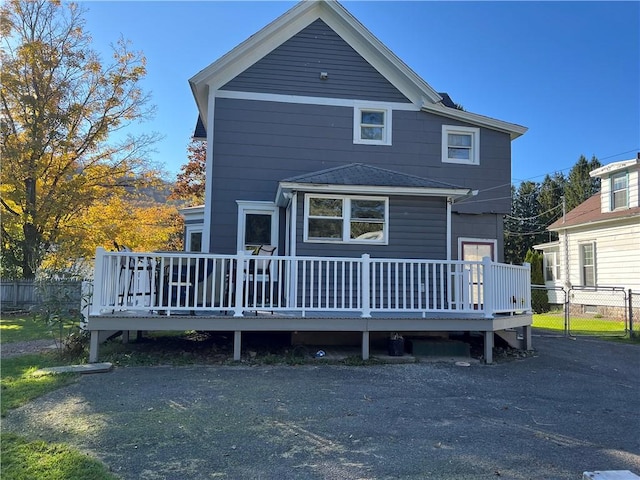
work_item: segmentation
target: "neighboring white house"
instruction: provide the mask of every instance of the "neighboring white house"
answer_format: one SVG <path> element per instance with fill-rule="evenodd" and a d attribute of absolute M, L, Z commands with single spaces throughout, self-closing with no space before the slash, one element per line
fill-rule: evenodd
<path fill-rule="evenodd" d="M 550 288 L 593 287 L 618 287 L 640 291 L 640 205 L 639 201 L 640 171 L 640 152 L 637 158 L 609 164 L 592 171 L 589 176 L 601 178 L 601 191 L 590 198 L 547 227 L 549 231 L 558 233 L 558 241 L 533 246 L 544 253 L 545 285 Z M 554 293 L 550 291 L 550 302 L 563 303 L 554 299 Z"/>

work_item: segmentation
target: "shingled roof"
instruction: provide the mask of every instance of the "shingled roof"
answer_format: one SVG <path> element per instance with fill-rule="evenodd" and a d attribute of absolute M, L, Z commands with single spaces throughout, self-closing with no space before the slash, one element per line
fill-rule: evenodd
<path fill-rule="evenodd" d="M 601 212 L 601 194 L 599 192 L 588 199 L 566 214 L 564 220 L 561 218 L 552 223 L 547 229 L 551 231 L 555 231 L 609 220 L 638 216 L 640 215 L 640 207 L 637 207 L 609 212 Z"/>
<path fill-rule="evenodd" d="M 282 182 L 307 184 L 336 185 L 376 186 L 393 187 L 422 188 L 436 189 L 440 188 L 447 189 L 466 189 L 464 187 L 399 172 L 359 163 L 353 163 L 284 179 Z"/>

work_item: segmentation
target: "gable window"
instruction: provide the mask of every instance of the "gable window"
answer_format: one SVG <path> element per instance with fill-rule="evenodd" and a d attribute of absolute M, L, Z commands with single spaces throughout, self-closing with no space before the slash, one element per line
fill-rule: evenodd
<path fill-rule="evenodd" d="M 619 173 L 611 176 L 611 201 L 610 199 L 611 210 L 628 207 L 628 178 L 627 173 Z"/>
<path fill-rule="evenodd" d="M 580 258 L 582 281 L 583 286 L 596 286 L 596 276 L 595 253 L 595 243 L 588 243 L 580 244 Z"/>
<path fill-rule="evenodd" d="M 480 130 L 476 128 L 455 126 L 443 125 L 442 130 L 442 161 L 445 163 L 454 163 L 474 165 L 479 165 L 479 144 Z"/>
<path fill-rule="evenodd" d="M 313 195 L 305 195 L 305 225 L 304 239 L 308 242 L 364 243 L 386 244 L 388 228 L 388 199 L 383 197 L 364 197 Z"/>
<path fill-rule="evenodd" d="M 391 145 L 391 110 L 384 108 L 373 108 L 357 106 L 354 109 L 354 143 L 378 145 Z"/>

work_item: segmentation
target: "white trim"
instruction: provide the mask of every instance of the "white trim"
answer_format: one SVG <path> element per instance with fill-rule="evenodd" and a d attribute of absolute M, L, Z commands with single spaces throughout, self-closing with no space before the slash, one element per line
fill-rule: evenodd
<path fill-rule="evenodd" d="M 446 203 L 446 260 L 451 260 L 451 254 L 452 246 L 451 248 L 452 234 L 452 218 L 451 220 L 453 198 L 448 197 Z"/>
<path fill-rule="evenodd" d="M 203 252 L 204 229 L 202 224 L 189 224 L 185 226 L 185 232 L 184 251 L 189 252 L 191 251 L 191 235 L 194 233 L 201 233 L 202 236 L 201 241 L 201 248 L 200 252 Z"/>
<path fill-rule="evenodd" d="M 598 286 L 597 275 L 597 269 L 596 246 L 596 240 L 586 240 L 577 242 L 578 246 L 579 272 L 579 278 L 581 286 Z M 593 285 L 586 285 L 584 271 L 585 266 L 584 261 L 584 254 L 583 247 L 587 245 L 591 245 L 592 251 L 592 257 L 593 264 L 591 265 L 593 269 Z"/>
<path fill-rule="evenodd" d="M 225 90 L 218 90 L 214 92 L 216 98 L 263 101 L 282 103 L 303 104 L 308 104 L 326 106 L 333 106 L 353 108 L 357 106 L 368 107 L 372 109 L 404 110 L 405 111 L 420 111 L 421 109 L 412 103 L 390 102 L 380 102 L 328 97 L 320 97 L 296 95 L 275 94 L 269 93 L 249 92 Z"/>
<path fill-rule="evenodd" d="M 617 171 L 619 172 L 612 173 L 609 177 L 609 211 L 613 212 L 614 211 L 625 210 L 629 208 L 630 194 L 630 177 L 628 171 Z M 625 192 L 626 201 L 623 206 L 615 207 L 615 194 Z M 625 188 L 616 190 L 614 188 L 615 180 L 618 178 L 624 178 L 625 182 Z"/>
<path fill-rule="evenodd" d="M 202 244 L 202 248 L 203 252 L 210 252 L 211 248 L 210 241 L 211 233 L 211 221 L 213 213 L 213 200 L 212 196 L 213 188 L 213 167 L 214 125 L 215 103 L 215 96 L 211 95 L 208 99 L 207 123 L 205 124 L 207 135 L 206 157 L 205 170 L 205 194 L 204 217 L 204 224 Z"/>
<path fill-rule="evenodd" d="M 271 214 L 271 237 L 270 244 L 273 246 L 278 246 L 279 222 L 279 209 L 273 202 L 263 201 L 252 201 L 236 200 L 238 207 L 236 245 L 236 251 L 243 251 L 245 248 L 244 244 L 245 222 L 246 214 Z"/>
<path fill-rule="evenodd" d="M 450 163 L 470 165 L 480 165 L 480 128 L 448 125 L 442 125 L 442 163 Z M 470 159 L 468 160 L 453 158 L 449 158 L 448 134 L 454 134 L 471 135 Z"/>
<path fill-rule="evenodd" d="M 497 239 L 478 238 L 470 237 L 458 237 L 458 260 L 463 260 L 462 249 L 462 243 L 479 244 L 493 244 L 493 256 L 492 261 L 497 262 L 497 254 L 498 256 L 497 247 Z"/>
<path fill-rule="evenodd" d="M 304 183 L 288 182 L 280 182 L 279 192 L 282 197 L 282 192 L 287 190 L 294 191 L 319 192 L 328 192 L 345 195 L 348 194 L 365 195 L 369 194 L 380 195 L 400 195 L 443 197 L 463 197 L 470 194 L 470 189 L 409 187 L 346 185 L 325 185 Z"/>
<path fill-rule="evenodd" d="M 310 194 L 306 193 L 304 199 L 304 213 L 303 217 L 304 225 L 303 242 L 308 243 L 368 244 L 381 245 L 388 245 L 389 228 L 390 224 L 389 213 L 389 198 L 382 196 L 364 196 L 342 195 L 320 194 Z M 323 198 L 340 199 L 343 203 L 343 208 L 341 220 L 343 225 L 342 234 L 342 239 L 316 238 L 309 238 L 309 234 L 308 230 L 309 224 L 309 203 L 311 198 Z M 350 238 L 351 224 L 351 200 L 366 200 L 383 201 L 385 209 L 383 227 L 383 236 L 382 240 L 359 240 Z"/>
<path fill-rule="evenodd" d="M 298 195 L 295 191 L 292 196 L 291 205 L 291 218 L 290 231 L 288 232 L 290 236 L 290 256 L 297 256 L 297 212 L 298 208 L 297 204 L 298 200 Z"/>
<path fill-rule="evenodd" d="M 353 140 L 354 144 L 379 145 L 383 145 L 388 146 L 392 145 L 392 110 L 379 105 L 375 106 L 358 102 L 354 105 L 353 116 Z M 382 140 L 363 139 L 361 135 L 361 128 L 363 125 L 361 121 L 361 115 L 363 111 L 372 112 L 382 112 L 384 120 L 381 126 L 382 130 Z"/>
<path fill-rule="evenodd" d="M 640 165 L 640 159 L 632 159 L 612 163 L 593 170 L 589 173 L 590 177 L 599 177 L 607 175 L 623 169 L 627 169 L 635 166 Z"/>

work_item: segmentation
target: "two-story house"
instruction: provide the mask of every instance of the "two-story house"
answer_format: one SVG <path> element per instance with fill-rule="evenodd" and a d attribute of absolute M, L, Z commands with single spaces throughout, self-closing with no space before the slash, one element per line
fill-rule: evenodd
<path fill-rule="evenodd" d="M 503 259 L 503 215 L 510 212 L 511 141 L 526 132 L 525 127 L 458 109 L 445 94 L 439 94 L 390 51 L 336 1 L 302 2 L 190 79 L 202 123 L 196 134 L 207 140 L 206 202 L 204 206 L 201 249 L 206 252 L 231 253 L 264 244 L 277 245 L 279 254 L 302 255 L 352 255 L 366 253 L 380 257 L 451 259 Z M 188 236 L 200 228 L 191 221 Z"/>
<path fill-rule="evenodd" d="M 478 331 L 485 336 L 485 360 L 491 362 L 494 333 L 522 327 L 525 348 L 529 348 L 531 319 L 529 267 L 500 264 L 503 254 L 503 215 L 510 211 L 511 142 L 526 131 L 526 127 L 458 109 L 448 96 L 437 92 L 389 50 L 335 0 L 303 1 L 189 80 L 200 115 L 195 136 L 207 141 L 205 205 L 183 209 L 186 229 L 185 252 L 96 252 L 95 292 L 87 327 L 92 333 L 91 361 L 96 361 L 101 332 L 113 330 L 213 330 L 234 332 L 234 359 L 240 359 L 242 331 L 284 331 L 310 334 L 344 332 L 362 336 L 362 358 L 369 358 L 369 332 L 387 336 L 390 332 L 427 332 Z"/>
<path fill-rule="evenodd" d="M 640 152 L 637 158 L 608 164 L 590 172 L 590 176 L 601 178 L 601 191 L 591 197 L 547 227 L 548 231 L 557 232 L 559 241 L 534 246 L 544 254 L 545 285 L 551 289 L 549 295 L 551 303 L 563 304 L 562 289 L 587 287 L 589 291 L 604 287 L 616 287 L 625 289 L 640 290 L 640 202 L 639 198 L 640 184 Z M 589 303 L 595 303 L 595 293 L 581 295 L 574 294 L 574 303 L 585 306 L 584 310 L 589 310 Z M 606 301 L 598 299 L 599 303 L 606 305 Z M 603 296 L 611 295 L 604 291 Z"/>

